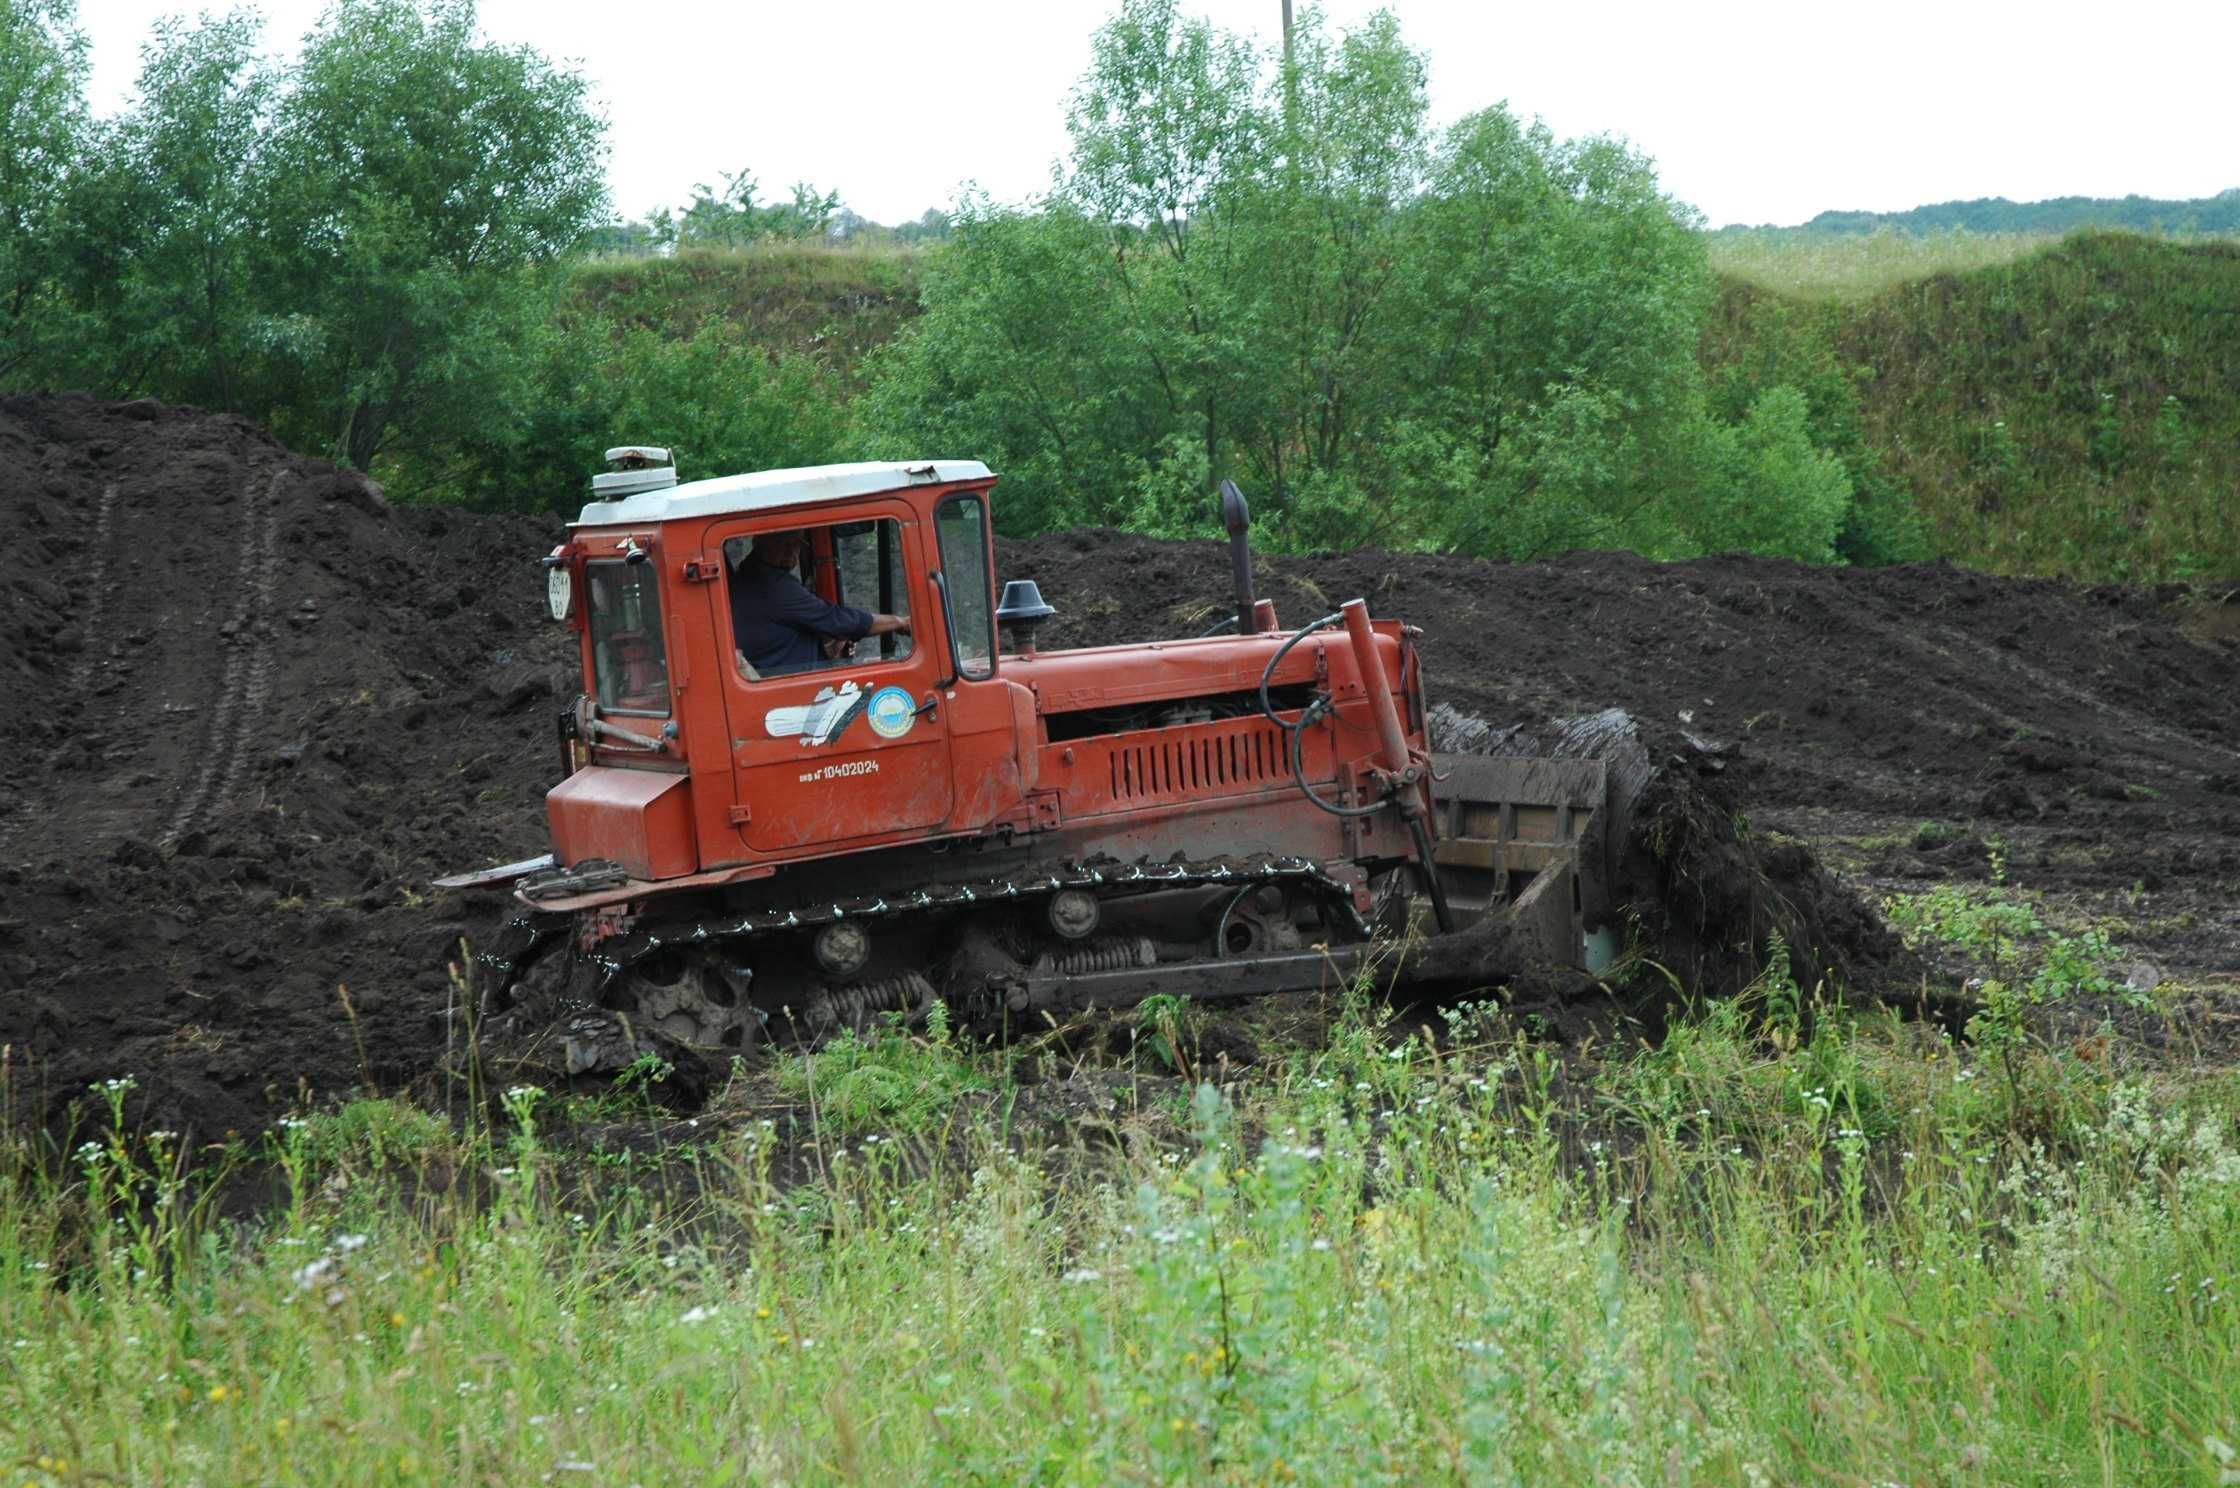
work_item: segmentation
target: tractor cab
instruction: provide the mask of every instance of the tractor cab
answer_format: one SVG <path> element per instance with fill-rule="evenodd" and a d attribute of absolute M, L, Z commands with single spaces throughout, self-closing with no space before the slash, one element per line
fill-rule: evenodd
<path fill-rule="evenodd" d="M 868 463 L 761 472 L 679 484 L 666 450 L 630 445 L 613 451 L 568 539 L 546 559 L 552 613 L 578 633 L 583 691 L 564 724 L 570 774 L 547 797 L 556 858 L 581 891 L 686 878 L 731 882 L 795 856 L 872 846 L 941 831 L 960 810 L 959 767 L 974 772 L 962 803 L 978 826 L 996 789 L 1019 782 L 1014 700 L 997 685 L 991 525 L 986 501 L 995 477 L 979 462 Z"/>

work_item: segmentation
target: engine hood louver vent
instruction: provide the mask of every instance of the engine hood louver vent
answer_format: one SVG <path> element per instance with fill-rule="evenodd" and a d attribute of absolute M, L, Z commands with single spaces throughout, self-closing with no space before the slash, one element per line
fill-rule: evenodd
<path fill-rule="evenodd" d="M 1282 732 L 1271 726 L 1256 724 L 1209 733 L 1193 731 L 1189 736 L 1113 745 L 1109 758 L 1109 795 L 1117 802 L 1188 798 L 1225 793 L 1282 780 L 1288 773 Z"/>

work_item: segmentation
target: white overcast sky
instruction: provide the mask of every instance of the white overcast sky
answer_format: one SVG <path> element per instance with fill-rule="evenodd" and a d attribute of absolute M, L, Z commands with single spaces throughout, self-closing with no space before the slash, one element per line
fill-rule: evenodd
<path fill-rule="evenodd" d="M 2208 196 L 2240 180 L 2240 0 L 2137 0 L 2128 4 L 1971 0 L 1710 4 L 1625 0 L 1571 5 L 1392 0 L 1408 42 L 1429 55 L 1433 115 L 1442 123 L 1499 100 L 1565 134 L 1620 133 L 1657 160 L 1664 189 L 1704 211 L 1710 223 L 1797 223 L 1824 209 L 1897 210 L 1961 197 Z M 1008 201 L 1041 191 L 1064 148 L 1063 101 L 1087 63 L 1089 35 L 1113 8 L 1102 0 L 481 0 L 481 25 L 497 41 L 529 43 L 584 70 L 611 125 L 610 182 L 624 216 L 687 200 L 693 184 L 746 166 L 773 197 L 799 178 L 833 190 L 864 217 L 892 223 L 949 202 L 967 180 Z M 93 106 L 110 113 L 128 100 L 153 19 L 204 7 L 193 0 L 80 0 L 80 20 L 93 40 Z M 1280 34 L 1280 0 L 1197 0 L 1190 8 L 1230 30 Z M 262 0 L 269 49 L 290 55 L 323 8 L 323 0 Z M 1331 0 L 1326 11 L 1341 27 L 1376 8 L 1365 0 Z"/>

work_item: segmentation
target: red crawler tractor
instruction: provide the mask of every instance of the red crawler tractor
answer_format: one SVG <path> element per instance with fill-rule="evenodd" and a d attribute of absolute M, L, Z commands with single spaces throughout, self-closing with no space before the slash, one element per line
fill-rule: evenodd
<path fill-rule="evenodd" d="M 1042 652 L 1035 629 L 1054 612 L 1030 581 L 996 583 L 987 467 L 972 461 L 860 464 L 745 474 L 678 485 L 666 451 L 624 448 L 547 566 L 551 614 L 579 636 L 584 691 L 560 722 L 567 775 L 549 794 L 550 857 L 442 881 L 447 887 L 510 882 L 524 907 L 517 944 L 488 962 L 495 1006 L 535 990 L 607 1012 L 606 1023 L 717 1050 L 784 1035 L 811 1037 L 941 999 L 968 1018 L 1131 1003 L 1158 992 L 1210 998 L 1315 987 L 1352 974 L 1377 939 L 1414 923 L 1444 939 L 1495 912 L 1540 959 L 1593 968 L 1608 951 L 1611 811 L 1600 761 L 1431 755 L 1416 631 L 1355 601 L 1292 631 L 1253 592 L 1243 496 L 1224 485 L 1237 606 L 1224 635 Z M 735 591 L 756 541 L 801 558 L 782 580 L 896 623 L 797 670 L 758 670 L 735 639 Z M 572 1070 L 611 1063 L 617 1042 L 585 1037 L 568 1050 Z"/>

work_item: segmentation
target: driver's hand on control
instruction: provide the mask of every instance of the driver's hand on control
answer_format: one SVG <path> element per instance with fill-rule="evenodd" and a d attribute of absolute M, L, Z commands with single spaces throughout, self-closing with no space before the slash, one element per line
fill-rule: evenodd
<path fill-rule="evenodd" d="M 823 645 L 824 654 L 829 659 L 849 659 L 855 655 L 856 642 L 850 639 L 828 638 Z"/>

